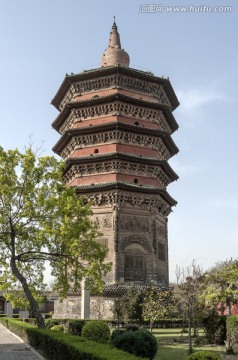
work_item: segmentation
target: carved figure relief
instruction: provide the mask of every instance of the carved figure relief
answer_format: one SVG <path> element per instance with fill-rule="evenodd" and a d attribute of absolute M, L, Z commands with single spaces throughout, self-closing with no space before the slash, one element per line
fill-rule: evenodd
<path fill-rule="evenodd" d="M 123 215 L 120 217 L 119 224 L 119 229 L 122 231 L 137 233 L 147 233 L 150 231 L 150 227 L 149 220 L 147 217 L 143 216 L 125 215 Z"/>
<path fill-rule="evenodd" d="M 101 231 L 106 230 L 111 230 L 113 228 L 113 224 L 112 215 L 108 214 L 106 215 L 96 214 L 93 219 L 96 223 Z"/>

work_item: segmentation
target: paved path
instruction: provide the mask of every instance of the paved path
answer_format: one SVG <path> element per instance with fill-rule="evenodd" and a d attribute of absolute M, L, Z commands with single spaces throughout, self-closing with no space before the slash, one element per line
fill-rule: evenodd
<path fill-rule="evenodd" d="M 0 324 L 0 360 L 44 360 L 44 358 L 28 345 L 24 343 L 21 339 L 12 333 Z"/>

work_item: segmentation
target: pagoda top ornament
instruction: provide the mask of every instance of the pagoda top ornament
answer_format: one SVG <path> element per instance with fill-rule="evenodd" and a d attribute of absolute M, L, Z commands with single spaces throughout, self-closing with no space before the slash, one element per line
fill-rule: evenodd
<path fill-rule="evenodd" d="M 130 58 L 129 57 L 128 53 L 121 48 L 120 38 L 114 16 L 114 21 L 112 27 L 112 29 L 110 33 L 108 46 L 104 52 L 101 59 L 101 67 L 104 67 L 116 65 L 120 65 L 125 67 L 129 67 Z"/>

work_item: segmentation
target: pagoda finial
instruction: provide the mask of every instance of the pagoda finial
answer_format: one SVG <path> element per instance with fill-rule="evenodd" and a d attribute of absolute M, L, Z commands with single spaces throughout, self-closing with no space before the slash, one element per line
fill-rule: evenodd
<path fill-rule="evenodd" d="M 112 31 L 113 29 L 117 30 L 117 24 L 116 26 L 115 15 L 114 17 L 114 21 L 112 27 Z"/>
<path fill-rule="evenodd" d="M 107 66 L 116 65 L 120 65 L 128 67 L 129 65 L 129 55 L 122 49 L 121 48 L 120 37 L 114 15 L 114 20 L 110 34 L 109 38 L 109 42 L 108 46 L 103 55 L 101 65 L 102 67 Z"/>

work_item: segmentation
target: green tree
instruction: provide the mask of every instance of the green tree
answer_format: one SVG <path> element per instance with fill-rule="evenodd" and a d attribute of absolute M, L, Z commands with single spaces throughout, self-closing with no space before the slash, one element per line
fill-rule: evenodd
<path fill-rule="evenodd" d="M 153 286 L 149 286 L 145 291 L 143 296 L 142 311 L 142 316 L 144 320 L 150 322 L 150 331 L 152 332 L 154 322 L 163 319 L 169 315 L 172 311 L 174 306 L 174 299 L 172 290 L 161 290 L 157 288 L 159 287 Z"/>
<path fill-rule="evenodd" d="M 0 281 L 1 287 L 5 292 L 6 297 L 11 297 L 9 290 L 18 288 L 20 283 L 32 310 L 36 318 L 38 327 L 44 327 L 44 321 L 39 310 L 36 297 L 44 289 L 43 276 L 46 260 L 52 266 L 52 273 L 56 278 L 56 288 L 61 296 L 65 296 L 69 290 L 78 291 L 82 277 L 93 279 L 95 286 L 100 286 L 102 282 L 102 277 L 109 269 L 110 265 L 103 264 L 107 250 L 94 240 L 99 236 L 96 226 L 90 219 L 91 214 L 90 205 L 85 205 L 82 198 L 78 198 L 73 187 L 67 187 L 62 181 L 63 163 L 58 161 L 53 157 L 38 157 L 31 147 L 20 153 L 17 149 L 5 151 L 0 147 L 0 268 L 1 272 Z"/>
<path fill-rule="evenodd" d="M 128 285 L 123 291 L 121 296 L 117 295 L 114 299 L 112 309 L 114 316 L 117 321 L 117 326 L 119 326 L 120 321 L 124 321 L 127 325 L 131 322 L 142 322 L 142 307 L 143 295 L 141 290 L 137 286 L 133 285 Z"/>
<path fill-rule="evenodd" d="M 211 309 L 216 310 L 220 310 L 223 315 L 226 307 L 227 316 L 231 315 L 231 304 L 238 304 L 238 259 L 233 260 L 231 259 L 217 264 L 205 274 L 205 285 L 204 290 L 202 296 L 207 306 Z"/>

